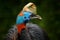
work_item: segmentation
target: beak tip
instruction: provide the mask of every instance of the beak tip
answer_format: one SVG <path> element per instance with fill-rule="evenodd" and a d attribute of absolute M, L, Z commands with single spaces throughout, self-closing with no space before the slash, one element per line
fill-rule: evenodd
<path fill-rule="evenodd" d="M 38 15 L 37 14 L 38 19 L 42 20 L 42 17 Z"/>
<path fill-rule="evenodd" d="M 41 16 L 40 18 L 37 18 L 41 20 L 42 20 Z"/>

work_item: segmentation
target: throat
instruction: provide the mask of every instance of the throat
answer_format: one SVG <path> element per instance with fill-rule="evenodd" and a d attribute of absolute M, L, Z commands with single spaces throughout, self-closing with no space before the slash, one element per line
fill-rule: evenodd
<path fill-rule="evenodd" d="M 26 24 L 17 24 L 18 33 L 21 33 L 22 30 L 26 28 Z"/>

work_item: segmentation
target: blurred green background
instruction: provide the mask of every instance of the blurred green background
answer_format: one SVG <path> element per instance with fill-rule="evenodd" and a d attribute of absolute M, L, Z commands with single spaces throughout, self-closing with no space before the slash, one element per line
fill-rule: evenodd
<path fill-rule="evenodd" d="M 42 27 L 42 29 L 43 27 L 45 31 L 46 29 L 46 33 L 47 32 L 50 39 L 51 40 L 60 40 L 60 12 L 59 7 L 60 5 L 59 0 L 0 0 L 0 40 L 4 40 L 5 35 L 10 27 L 14 24 L 15 24 L 17 14 L 21 11 L 24 6 L 25 5 L 30 2 L 36 3 L 35 4 L 37 7 L 37 12 L 43 19 L 41 21 L 37 20 L 37 19 L 32 22 L 35 23 Z"/>

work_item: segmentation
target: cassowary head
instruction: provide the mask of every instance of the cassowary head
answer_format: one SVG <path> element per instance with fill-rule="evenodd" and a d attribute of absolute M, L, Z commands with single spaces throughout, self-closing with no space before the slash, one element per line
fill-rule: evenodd
<path fill-rule="evenodd" d="M 36 5 L 35 4 L 30 2 L 29 4 L 28 2 L 28 4 L 24 6 L 23 10 L 19 13 L 17 17 L 16 24 L 19 24 L 26 23 L 31 19 L 36 18 L 40 19 L 42 18 L 38 15 L 37 14 L 36 9 Z"/>

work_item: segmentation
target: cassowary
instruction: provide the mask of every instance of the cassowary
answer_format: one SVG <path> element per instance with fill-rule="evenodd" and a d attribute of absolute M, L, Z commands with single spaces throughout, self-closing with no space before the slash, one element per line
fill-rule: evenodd
<path fill-rule="evenodd" d="M 48 36 L 46 32 L 40 27 L 36 24 L 34 24 L 30 22 L 29 23 L 30 19 L 35 19 L 33 18 L 39 19 L 43 19 L 38 15 L 36 13 L 36 5 L 35 4 L 30 2 L 29 4 L 28 2 L 28 4 L 24 6 L 23 10 L 18 14 L 16 22 L 16 25 L 15 25 L 10 29 L 9 30 L 6 37 L 6 40 L 48 40 Z"/>

